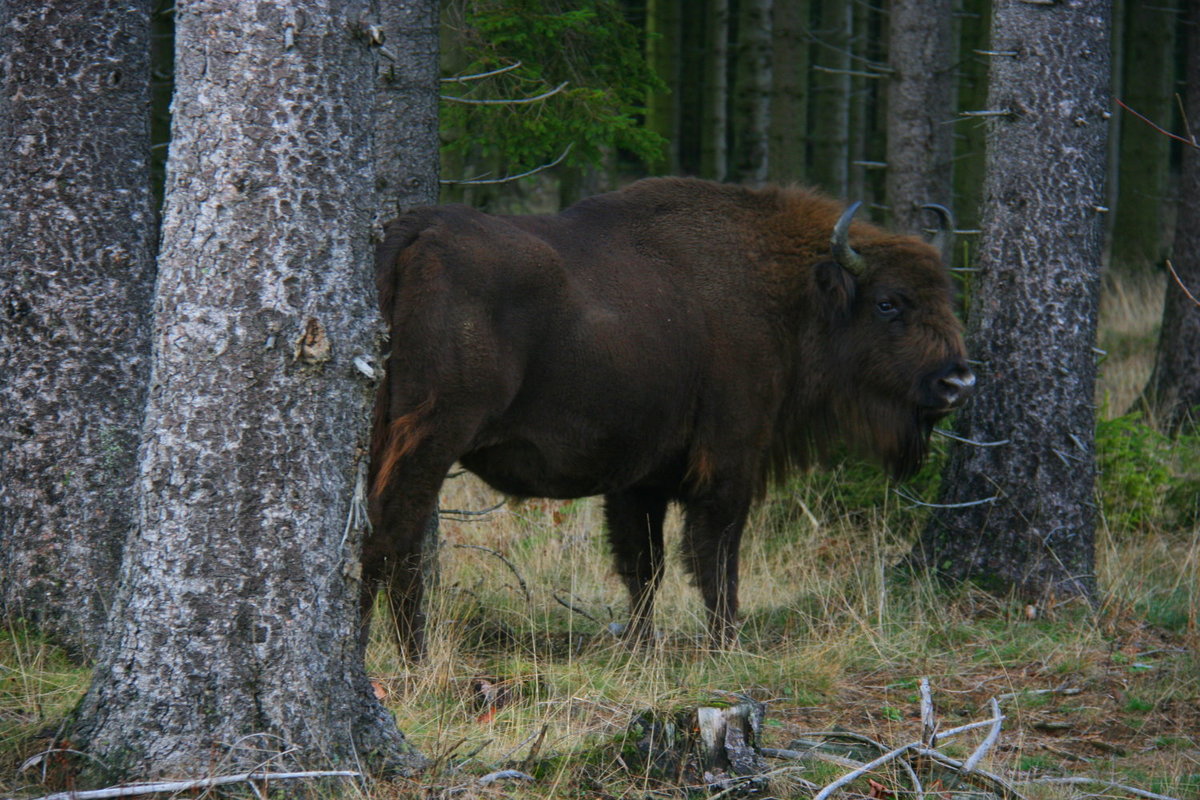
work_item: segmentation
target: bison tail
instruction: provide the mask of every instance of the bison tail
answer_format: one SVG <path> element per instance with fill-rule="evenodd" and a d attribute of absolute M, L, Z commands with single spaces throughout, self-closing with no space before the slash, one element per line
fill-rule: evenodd
<path fill-rule="evenodd" d="M 411 411 L 387 423 L 378 419 L 372 455 L 373 475 L 371 483 L 371 497 L 378 497 L 386 491 L 394 479 L 400 463 L 411 454 L 428 434 L 431 428 L 429 418 L 434 406 L 434 397 L 431 393 L 428 398 Z"/>

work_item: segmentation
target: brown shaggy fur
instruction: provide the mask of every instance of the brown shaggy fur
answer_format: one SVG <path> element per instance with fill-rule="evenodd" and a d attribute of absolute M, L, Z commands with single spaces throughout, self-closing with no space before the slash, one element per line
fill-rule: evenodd
<path fill-rule="evenodd" d="M 918 238 L 894 235 L 865 223 L 853 223 L 849 240 L 867 266 L 854 276 L 831 258 L 830 235 L 844 208 L 826 196 L 800 189 L 753 189 L 685 179 L 650 179 L 548 216 L 494 216 L 459 206 L 420 209 L 393 222 L 377 258 L 377 284 L 391 334 L 388 376 L 379 393 L 372 474 L 374 534 L 363 555 L 369 584 L 388 583 L 402 643 L 411 655 L 421 648 L 420 547 L 443 477 L 455 460 L 507 494 L 567 498 L 602 494 L 617 569 L 630 591 L 634 630 L 647 631 L 662 565 L 662 520 L 670 502 L 685 508 L 684 559 L 704 597 L 714 639 L 727 642 L 735 628 L 738 542 L 751 504 L 771 478 L 810 464 L 836 442 L 849 442 L 903 477 L 921 464 L 932 423 L 959 401 L 970 375 L 940 253 Z"/>

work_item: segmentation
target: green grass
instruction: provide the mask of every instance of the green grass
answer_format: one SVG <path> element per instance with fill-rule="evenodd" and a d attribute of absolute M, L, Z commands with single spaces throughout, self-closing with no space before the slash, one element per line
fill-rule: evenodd
<path fill-rule="evenodd" d="M 372 786 L 369 797 L 435 796 L 500 767 L 519 766 L 537 777 L 534 784 L 464 792 L 465 796 L 629 798 L 669 796 L 617 760 L 635 716 L 741 692 L 767 703 L 764 745 L 784 748 L 808 731 L 840 728 L 899 745 L 920 735 L 918 678 L 929 677 L 941 729 L 988 718 L 990 698 L 1000 698 L 1005 718 L 1001 742 L 984 761 L 988 770 L 1089 776 L 1138 786 L 1185 800 L 1200 800 L 1200 554 L 1189 487 L 1197 480 L 1200 446 L 1196 439 L 1165 440 L 1138 418 L 1113 413 L 1098 442 L 1104 471 L 1099 490 L 1103 514 L 1096 541 L 1100 602 L 1095 609 L 1068 602 L 1029 617 L 1023 603 L 968 587 L 948 589 L 890 572 L 921 526 L 922 514 L 897 498 L 875 469 L 853 462 L 793 479 L 756 510 L 743 547 L 741 641 L 733 651 L 711 651 L 706 643 L 700 599 L 674 558 L 669 563 L 657 612 L 658 639 L 634 651 L 607 633 L 608 623 L 626 618 L 624 591 L 612 573 L 597 502 L 512 501 L 486 519 L 443 522 L 440 583 L 431 594 L 429 656 L 417 666 L 401 664 L 378 628 L 368 653 L 368 670 L 409 739 L 440 766 L 414 784 Z M 0 793 L 42 793 L 34 775 L 15 773 L 22 761 L 42 747 L 36 735 L 61 723 L 87 686 L 89 673 L 46 642 L 19 630 L 0 631 Z M 1143 332 L 1157 307 L 1154 293 L 1108 297 L 1108 315 L 1123 344 L 1104 366 L 1100 392 L 1119 413 L 1130 390 L 1148 375 Z M 843 773 L 836 764 L 807 764 L 770 786 L 775 797 L 808 797 L 795 777 L 821 784 Z M 468 509 L 491 507 L 498 497 L 467 477 L 448 482 L 442 507 Z M 947 742 L 942 751 L 960 760 L 969 756 L 983 735 L 978 731 Z M 1030 798 L 1078 797 L 1081 788 L 1029 787 Z M 936 490 L 936 462 L 915 481 L 913 492 Z M 679 542 L 679 519 L 672 514 L 667 532 L 668 550 Z M 494 688 L 492 705 L 480 681 Z"/>

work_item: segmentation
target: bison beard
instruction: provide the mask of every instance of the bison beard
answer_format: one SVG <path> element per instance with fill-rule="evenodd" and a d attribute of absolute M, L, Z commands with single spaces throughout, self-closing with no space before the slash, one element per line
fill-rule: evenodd
<path fill-rule="evenodd" d="M 503 493 L 564 498 L 604 494 L 609 542 L 631 599 L 631 631 L 648 633 L 663 562 L 663 519 L 670 502 L 684 509 L 683 559 L 705 600 L 713 642 L 727 645 L 736 632 L 738 546 L 749 509 L 771 478 L 808 465 L 839 441 L 875 456 L 898 478 L 911 474 L 923 461 L 932 424 L 963 401 L 972 385 L 940 250 L 920 240 L 850 221 L 853 211 L 822 195 L 797 189 L 750 189 L 685 179 L 649 179 L 547 216 L 495 216 L 460 206 L 422 208 L 391 222 L 376 262 L 380 304 L 391 329 L 386 378 L 378 390 L 372 449 L 371 537 L 364 551 L 364 621 L 377 587 L 385 586 L 405 654 L 419 656 L 423 637 L 421 543 L 444 477 L 456 460 Z"/>

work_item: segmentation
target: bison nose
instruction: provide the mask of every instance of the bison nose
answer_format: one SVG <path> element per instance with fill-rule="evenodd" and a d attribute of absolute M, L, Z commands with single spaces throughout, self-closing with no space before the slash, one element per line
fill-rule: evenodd
<path fill-rule="evenodd" d="M 947 365 L 933 376 L 932 387 L 933 391 L 942 406 L 946 408 L 952 408 L 961 405 L 970 394 L 975 384 L 976 379 L 973 373 L 964 361 L 957 360 Z"/>

